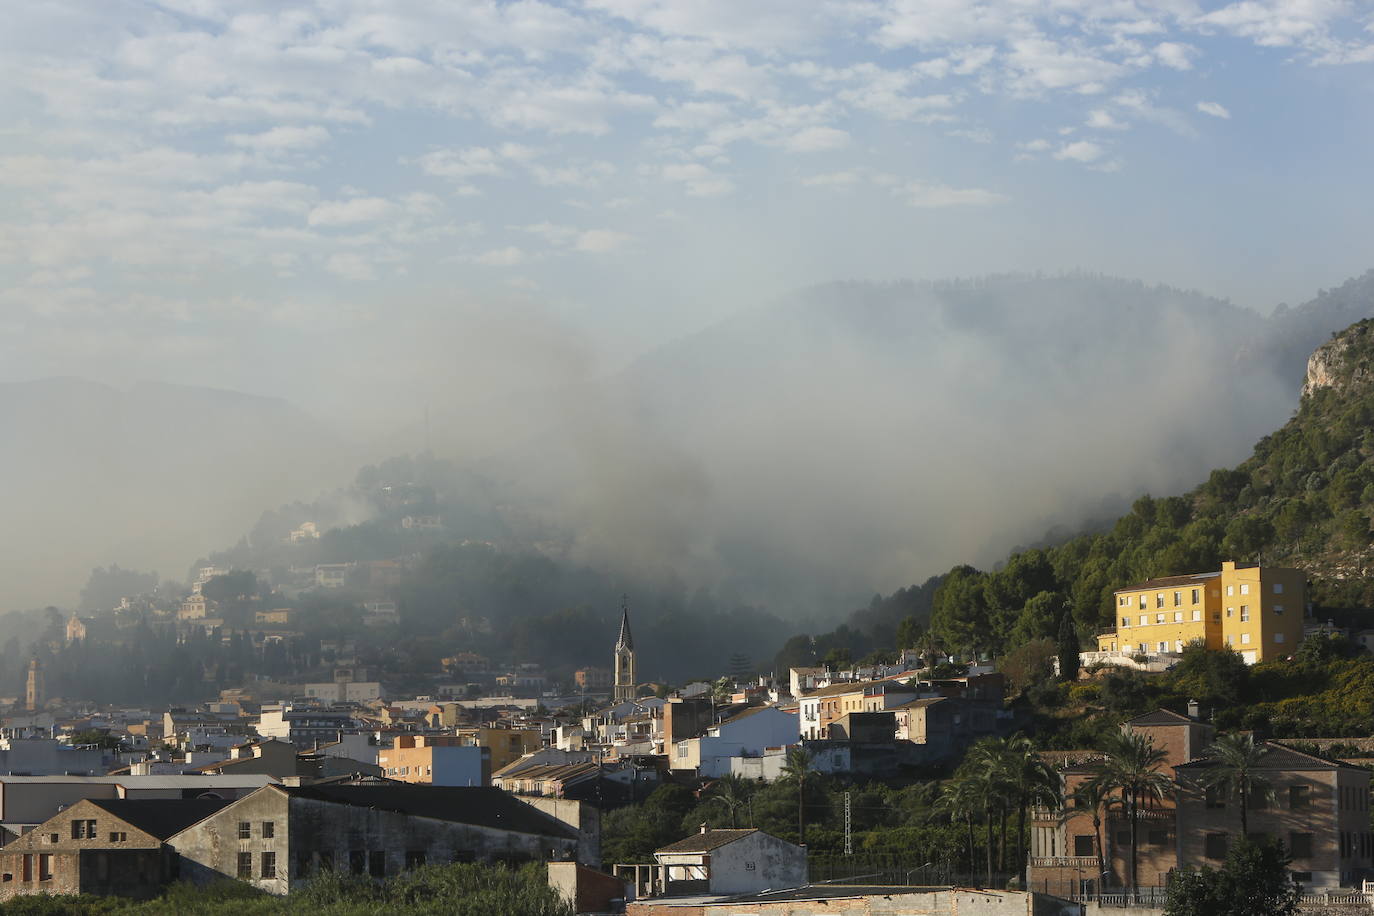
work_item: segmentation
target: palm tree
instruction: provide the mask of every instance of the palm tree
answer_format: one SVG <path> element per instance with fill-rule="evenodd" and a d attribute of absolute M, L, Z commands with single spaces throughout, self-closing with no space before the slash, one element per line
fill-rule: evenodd
<path fill-rule="evenodd" d="M 1138 871 L 1138 824 L 1141 804 L 1149 798 L 1162 799 L 1173 783 L 1159 770 L 1167 756 L 1164 750 L 1155 748 L 1151 739 L 1135 732 L 1116 732 L 1104 739 L 1101 749 L 1107 758 L 1099 766 L 1099 775 L 1108 791 L 1118 791 L 1130 823 L 1129 889 L 1132 899 L 1136 896 Z"/>
<path fill-rule="evenodd" d="M 1011 799 L 1011 781 L 1007 765 L 1007 740 L 1002 738 L 984 738 L 974 744 L 960 769 L 975 785 L 986 820 L 986 859 L 987 883 L 990 887 L 993 882 L 993 826 L 994 814 L 1000 815 L 1002 830 L 1001 855 L 1002 865 L 1005 866 L 1006 828 L 1007 806 Z"/>
<path fill-rule="evenodd" d="M 737 828 L 739 812 L 749 807 L 752 783 L 734 774 L 728 774 L 719 778 L 712 788 L 708 801 L 723 805 L 730 815 L 731 828 Z"/>
<path fill-rule="evenodd" d="M 1061 817 L 1061 823 L 1084 811 L 1089 812 L 1093 823 L 1094 831 L 1094 845 L 1097 862 L 1097 872 L 1094 884 L 1099 890 L 1107 871 L 1102 832 L 1103 815 L 1111 808 L 1119 804 L 1112 794 L 1112 788 L 1099 776 L 1080 782 L 1069 795 L 1070 807 L 1065 809 Z"/>
<path fill-rule="evenodd" d="M 953 778 L 945 782 L 935 806 L 938 810 L 948 815 L 951 821 L 957 816 L 963 819 L 966 827 L 967 851 L 967 859 L 970 872 L 974 869 L 974 816 L 982 803 L 982 791 L 976 780 L 965 774 Z"/>
<path fill-rule="evenodd" d="M 1018 811 L 1016 861 L 1021 862 L 1025 854 L 1024 846 L 1026 831 L 1027 809 L 1035 805 L 1057 806 L 1061 799 L 1060 780 L 1058 774 L 1043 761 L 1031 740 L 1018 733 L 1007 741 L 1004 747 L 1006 773 L 1009 777 L 1010 787 L 1016 798 Z"/>
<path fill-rule="evenodd" d="M 1263 742 L 1257 745 L 1252 734 L 1231 734 L 1218 737 L 1203 754 L 1212 763 L 1202 774 L 1200 781 L 1205 789 L 1222 792 L 1239 801 L 1242 838 L 1248 836 L 1248 809 L 1251 798 L 1257 797 L 1272 804 L 1274 791 L 1270 783 L 1256 771 L 1265 752 Z"/>
<path fill-rule="evenodd" d="M 798 785 L 798 845 L 805 845 L 805 784 L 813 762 L 813 755 L 804 746 L 798 745 L 788 750 L 782 770 L 782 778 L 789 781 L 796 781 Z"/>

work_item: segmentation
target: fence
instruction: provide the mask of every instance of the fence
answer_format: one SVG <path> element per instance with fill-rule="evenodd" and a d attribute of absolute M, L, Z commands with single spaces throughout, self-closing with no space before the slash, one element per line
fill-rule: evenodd
<path fill-rule="evenodd" d="M 812 855 L 808 859 L 810 881 L 814 884 L 838 884 L 845 883 L 884 886 L 951 886 L 1005 888 L 1013 878 L 1020 878 L 1015 873 L 994 872 L 990 883 L 986 872 L 971 873 L 954 869 L 949 863 L 923 862 L 921 858 L 866 853 L 853 855 L 827 854 Z"/>

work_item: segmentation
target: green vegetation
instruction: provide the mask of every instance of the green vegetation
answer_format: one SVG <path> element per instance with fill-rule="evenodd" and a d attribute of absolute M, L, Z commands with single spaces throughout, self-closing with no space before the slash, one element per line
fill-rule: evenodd
<path fill-rule="evenodd" d="M 529 865 L 516 870 L 496 866 L 459 864 L 421 867 L 382 882 L 356 876 L 325 874 L 284 898 L 265 895 L 245 883 L 227 881 L 203 887 L 181 884 L 170 886 L 163 895 L 151 901 L 137 902 L 116 897 L 35 895 L 15 897 L 3 905 L 3 913 L 24 916 L 138 916 L 160 914 L 183 916 L 270 916 L 295 912 L 310 912 L 330 916 L 360 916 L 392 912 L 465 916 L 571 916 L 573 910 L 548 886 L 542 865 Z"/>
<path fill-rule="evenodd" d="M 1167 889 L 1166 916 L 1293 916 L 1297 911 L 1299 890 L 1287 868 L 1290 861 L 1280 842 L 1270 839 L 1258 842 L 1243 838 L 1230 848 L 1223 866 L 1216 870 L 1206 867 L 1198 871 L 1178 871 L 1171 875 Z"/>

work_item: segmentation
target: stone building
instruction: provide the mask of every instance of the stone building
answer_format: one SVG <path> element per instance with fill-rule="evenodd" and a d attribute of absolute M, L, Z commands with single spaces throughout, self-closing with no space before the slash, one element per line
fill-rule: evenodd
<path fill-rule="evenodd" d="M 1366 769 L 1318 757 L 1272 742 L 1263 744 L 1255 774 L 1269 791 L 1253 793 L 1246 818 L 1249 835 L 1267 835 L 1282 840 L 1292 858 L 1291 869 L 1301 885 L 1326 888 L 1358 886 L 1374 865 L 1374 838 L 1371 834 L 1370 809 L 1370 772 Z M 1204 788 L 1204 776 L 1214 763 L 1201 758 L 1174 768 L 1178 778 L 1177 831 L 1180 862 L 1219 867 L 1230 844 L 1242 833 L 1237 800 Z"/>
<path fill-rule="evenodd" d="M 546 813 L 497 789 L 406 785 L 350 786 L 269 787 L 239 800 L 169 839 L 181 859 L 180 877 L 200 884 L 235 877 L 272 894 L 284 894 L 326 868 L 380 878 L 428 863 L 475 861 L 575 861 L 583 831 L 560 819 L 558 810 Z M 582 815 L 581 807 L 571 802 L 568 811 Z"/>
<path fill-rule="evenodd" d="M 88 894 L 148 898 L 156 895 L 163 884 L 178 877 L 178 859 L 166 844 L 167 838 L 230 804 L 226 799 L 177 799 L 128 800 L 124 799 L 85 799 L 77 802 L 0 849 L 0 900 L 28 894 Z"/>
<path fill-rule="evenodd" d="M 755 828 L 733 829 L 710 829 L 703 825 L 700 832 L 655 851 L 656 865 L 617 865 L 616 875 L 634 885 L 636 898 L 698 895 L 749 894 L 771 889 L 798 887 L 807 884 L 808 868 L 805 848 L 780 839 Z"/>

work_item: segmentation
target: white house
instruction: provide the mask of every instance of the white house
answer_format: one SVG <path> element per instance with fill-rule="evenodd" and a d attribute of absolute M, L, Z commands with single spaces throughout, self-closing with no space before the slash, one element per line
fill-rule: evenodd
<path fill-rule="evenodd" d="M 731 773 L 731 758 L 762 756 L 766 749 L 794 745 L 800 737 L 797 714 L 774 706 L 750 708 L 709 728 L 704 736 L 678 741 L 672 750 L 671 768 L 675 770 L 695 769 L 702 777 L 715 778 Z"/>
<path fill-rule="evenodd" d="M 669 895 L 678 892 L 718 894 L 744 894 L 806 885 L 808 875 L 806 850 L 757 829 L 710 829 L 703 827 L 700 832 L 656 851 L 655 860 L 664 871 L 664 887 Z"/>

